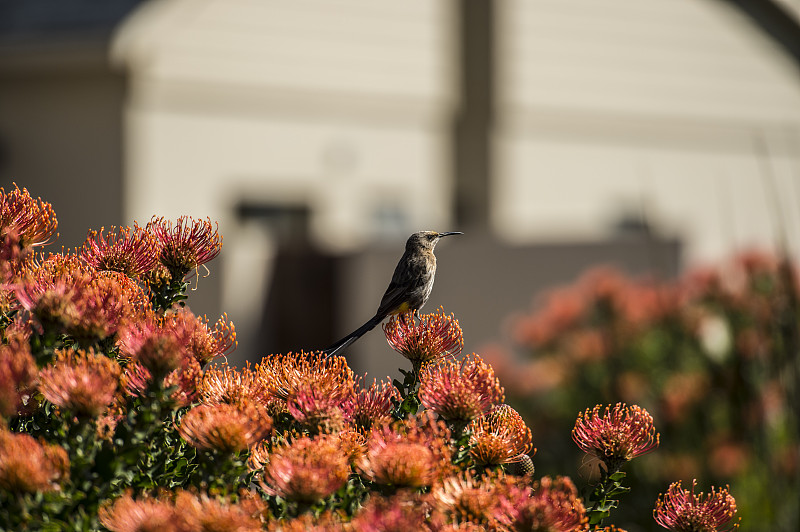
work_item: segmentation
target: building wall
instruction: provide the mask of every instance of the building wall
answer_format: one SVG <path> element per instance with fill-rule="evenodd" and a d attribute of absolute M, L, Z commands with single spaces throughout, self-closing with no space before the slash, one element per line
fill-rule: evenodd
<path fill-rule="evenodd" d="M 75 247 L 83 243 L 89 229 L 131 222 L 122 217 L 122 104 L 126 84 L 124 74 L 110 70 L 103 44 L 96 42 L 80 43 L 69 42 L 46 45 L 2 47 L 0 51 L 0 185 L 8 189 L 13 182 L 52 204 L 58 217 L 60 237 L 55 246 Z"/>
<path fill-rule="evenodd" d="M 643 217 L 662 232 L 685 239 L 689 262 L 717 259 L 744 245 L 773 246 L 783 226 L 794 243 L 800 238 L 796 179 L 800 173 L 800 79 L 797 67 L 764 33 L 730 5 L 710 0 L 616 0 L 600 3 L 589 0 L 504 0 L 498 4 L 498 111 L 495 144 L 494 221 L 496 231 L 518 242 L 545 239 L 603 238 L 622 217 Z M 786 213 L 783 221 L 776 221 L 776 212 Z"/>

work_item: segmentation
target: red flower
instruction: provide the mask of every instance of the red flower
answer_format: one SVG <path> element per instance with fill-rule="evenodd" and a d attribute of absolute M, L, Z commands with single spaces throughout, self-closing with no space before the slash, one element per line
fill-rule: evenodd
<path fill-rule="evenodd" d="M 441 422 L 435 422 L 431 416 L 424 414 L 407 422 L 373 428 L 368 442 L 366 454 L 356 464 L 368 479 L 379 484 L 401 487 L 414 487 L 429 486 L 442 477 L 450 470 L 449 432 Z"/>
<path fill-rule="evenodd" d="M 476 530 L 471 525 L 481 526 L 480 530 L 499 532 L 518 529 L 510 528 L 516 508 L 528 499 L 530 489 L 519 484 L 511 477 L 502 477 L 496 474 L 490 474 L 476 478 L 470 471 L 459 475 L 446 478 L 432 490 L 431 497 L 437 509 L 445 515 L 449 521 L 459 525 L 458 531 L 466 526 L 468 530 Z"/>
<path fill-rule="evenodd" d="M 58 483 L 69 475 L 69 462 L 66 451 L 57 445 L 49 445 L 38 442 L 28 434 L 15 434 L 0 428 L 0 489 L 16 494 L 58 490 Z"/>
<path fill-rule="evenodd" d="M 533 493 L 530 498 L 517 504 L 512 512 L 515 518 L 511 530 L 543 530 L 555 532 L 571 532 L 581 530 L 586 530 L 587 518 L 584 506 L 572 481 L 567 477 L 557 477 L 553 480 L 549 477 L 544 477 L 533 484 Z"/>
<path fill-rule="evenodd" d="M 199 388 L 201 402 L 214 405 L 227 404 L 239 406 L 249 403 L 268 405 L 270 401 L 269 393 L 254 371 L 248 366 L 238 369 L 225 365 L 210 367 L 204 372 L 202 382 Z"/>
<path fill-rule="evenodd" d="M 47 260 L 23 277 L 17 288 L 16 295 L 22 306 L 35 316 L 39 327 L 67 334 L 79 340 L 102 340 L 115 334 L 119 328 L 136 316 L 147 303 L 143 293 L 136 283 L 126 276 L 115 272 L 95 272 L 75 256 L 51 255 Z"/>
<path fill-rule="evenodd" d="M 152 270 L 158 262 L 158 242 L 155 237 L 134 223 L 134 228 L 127 227 L 113 228 L 105 235 L 102 227 L 99 233 L 91 229 L 80 252 L 81 258 L 98 271 L 113 271 L 123 273 L 131 277 L 137 277 Z"/>
<path fill-rule="evenodd" d="M 316 397 L 339 406 L 353 395 L 355 381 L 353 372 L 348 366 L 345 358 L 340 356 L 325 356 L 319 353 L 299 353 L 268 355 L 255 368 L 263 385 L 274 398 L 288 404 L 303 394 L 306 400 L 312 388 Z M 303 410 L 303 406 L 296 402 L 294 407 L 299 411 Z M 304 404 L 316 404 L 316 400 L 312 403 L 304 401 Z"/>
<path fill-rule="evenodd" d="M 463 348 L 463 334 L 458 322 L 452 314 L 448 316 L 444 314 L 443 308 L 439 307 L 436 313 L 417 315 L 416 311 L 402 313 L 391 317 L 383 327 L 389 345 L 395 350 L 411 361 L 417 370 L 425 363 L 445 357 L 451 357 L 460 354 Z"/>
<path fill-rule="evenodd" d="M 375 380 L 368 388 L 362 389 L 347 399 L 341 406 L 347 420 L 359 431 L 367 432 L 374 426 L 386 423 L 392 420 L 391 412 L 393 407 L 392 398 L 399 398 L 399 393 L 390 381 L 384 381 L 379 384 Z"/>
<path fill-rule="evenodd" d="M 222 238 L 217 229 L 212 226 L 210 219 L 204 220 L 195 220 L 190 217 L 182 216 L 174 223 L 165 219 L 155 217 L 147 224 L 147 229 L 154 234 L 160 244 L 159 260 L 169 271 L 173 279 L 183 279 L 186 274 L 213 259 L 219 254 L 222 246 Z"/>
<path fill-rule="evenodd" d="M 58 236 L 56 232 L 58 224 L 52 205 L 38 198 L 34 200 L 24 187 L 21 191 L 15 183 L 15 188 L 7 193 L 0 186 L 0 236 L 4 236 L 10 232 L 15 232 L 19 240 L 19 245 L 24 248 L 49 244 L 54 236 Z"/>
<path fill-rule="evenodd" d="M 185 516 L 178 512 L 170 502 L 151 498 L 145 498 L 135 501 L 130 494 L 125 494 L 110 505 L 105 505 L 100 508 L 98 514 L 100 523 L 106 528 L 114 532 L 189 532 L 193 530 Z"/>
<path fill-rule="evenodd" d="M 450 359 L 443 359 L 437 363 L 425 366 L 420 373 L 419 399 L 424 406 L 434 411 L 444 419 L 451 422 L 468 422 L 474 419 L 504 399 L 504 392 L 490 365 L 485 362 L 477 355 L 473 354 L 466 357 L 460 362 Z"/>
<path fill-rule="evenodd" d="M 730 494 L 728 488 L 716 490 L 714 487 L 709 494 L 700 493 L 696 495 L 695 490 L 697 481 L 693 480 L 691 490 L 682 490 L 680 481 L 671 484 L 666 494 L 659 495 L 654 512 L 654 518 L 658 524 L 665 528 L 678 532 L 714 532 L 720 530 L 731 530 L 736 529 L 740 526 L 736 523 L 727 528 L 722 528 L 732 520 L 737 511 L 735 499 Z"/>
<path fill-rule="evenodd" d="M 523 461 L 532 448 L 532 439 L 531 432 L 520 415 L 508 405 L 499 405 L 472 422 L 468 427 L 472 433 L 470 440 L 470 453 L 477 464 L 484 465 L 498 465 Z"/>
<path fill-rule="evenodd" d="M 243 450 L 268 436 L 272 427 L 271 418 L 260 408 L 254 405 L 239 407 L 232 405 L 221 404 L 219 405 L 200 405 L 193 408 L 186 413 L 181 420 L 178 430 L 183 439 L 197 448 L 231 453 Z"/>
<path fill-rule="evenodd" d="M 46 400 L 79 416 L 98 417 L 116 398 L 121 370 L 117 362 L 104 355 L 88 351 L 65 349 L 56 352 L 53 364 L 42 369 L 39 374 L 39 389 Z"/>
<path fill-rule="evenodd" d="M 659 444 L 659 436 L 655 430 L 652 416 L 644 409 L 635 405 L 629 407 L 622 403 L 618 403 L 613 407 L 606 406 L 603 414 L 600 413 L 602 406 L 598 405 L 579 415 L 572 433 L 573 439 L 581 450 L 597 457 L 613 469 L 621 463 L 654 450 Z"/>
<path fill-rule="evenodd" d="M 23 339 L 15 337 L 10 339 L 9 343 L 0 345 L 0 417 L 12 416 L 25 409 L 26 399 L 30 400 L 38 372 L 36 364 L 31 354 L 28 342 Z"/>
<path fill-rule="evenodd" d="M 269 460 L 264 469 L 262 486 L 267 493 L 279 496 L 289 500 L 311 503 L 330 496 L 346 483 L 350 470 L 347 455 L 340 446 L 338 438 L 329 435 L 314 439 L 304 436 L 278 446 L 269 455 Z"/>

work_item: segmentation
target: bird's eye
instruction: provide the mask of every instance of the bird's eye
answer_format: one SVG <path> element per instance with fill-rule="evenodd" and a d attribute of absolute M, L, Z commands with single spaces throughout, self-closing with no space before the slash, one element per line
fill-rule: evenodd
<path fill-rule="evenodd" d="M 436 235 L 432 234 L 428 234 L 430 235 L 427 235 L 427 239 L 430 241 L 434 240 Z"/>

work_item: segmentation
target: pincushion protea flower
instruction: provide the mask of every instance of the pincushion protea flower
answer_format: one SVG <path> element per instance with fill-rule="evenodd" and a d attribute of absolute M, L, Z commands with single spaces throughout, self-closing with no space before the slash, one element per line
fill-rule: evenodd
<path fill-rule="evenodd" d="M 693 480 L 691 489 L 687 490 L 682 489 L 680 481 L 674 483 L 669 486 L 667 493 L 659 495 L 654 512 L 654 518 L 660 526 L 676 532 L 711 532 L 736 529 L 740 526 L 736 523 L 724 528 L 733 518 L 737 511 L 736 501 L 727 488 L 718 490 L 713 487 L 709 494 L 700 493 L 695 495 L 697 481 Z"/>
<path fill-rule="evenodd" d="M 99 521 L 104 527 L 113 532 L 147 532 L 152 531 L 175 532 L 187 532 L 191 529 L 185 516 L 178 512 L 173 504 L 169 501 L 147 497 L 136 500 L 128 493 L 117 499 L 114 503 L 101 506 L 98 513 Z"/>
<path fill-rule="evenodd" d="M 345 358 L 340 356 L 325 356 L 319 353 L 301 353 L 276 354 L 265 356 L 255 369 L 261 382 L 273 398 L 287 404 L 293 401 L 296 412 L 304 412 L 305 404 L 312 406 L 316 405 L 317 401 L 295 401 L 300 394 L 308 397 L 309 390 L 313 389 L 316 397 L 324 399 L 326 403 L 339 407 L 353 395 L 355 380 L 353 372 L 348 366 Z M 308 411 L 309 416 L 313 413 Z"/>
<path fill-rule="evenodd" d="M 393 419 L 391 413 L 393 406 L 392 399 L 399 399 L 399 393 L 389 380 L 379 383 L 375 381 L 367 388 L 361 389 L 342 404 L 342 409 L 348 422 L 357 430 L 367 433 L 372 427 L 389 422 Z"/>
<path fill-rule="evenodd" d="M 447 421 L 466 423 L 476 418 L 496 404 L 504 400 L 504 392 L 490 365 L 483 361 L 480 356 L 474 354 L 466 356 L 460 363 L 450 358 L 425 366 L 420 373 L 419 399 L 421 404 L 435 412 Z"/>
<path fill-rule="evenodd" d="M 436 422 L 431 415 L 424 413 L 419 416 L 406 421 L 374 428 L 368 440 L 366 454 L 358 461 L 357 466 L 368 479 L 379 484 L 400 487 L 416 487 L 429 486 L 446 475 L 451 469 L 450 457 L 451 452 L 447 444 L 449 440 L 449 430 L 440 422 Z"/>
<path fill-rule="evenodd" d="M 391 317 L 383 327 L 389 345 L 394 349 L 412 362 L 414 369 L 418 370 L 425 363 L 445 357 L 451 357 L 460 354 L 464 345 L 463 334 L 458 322 L 453 315 L 445 315 L 441 306 L 435 313 L 418 315 L 416 311 L 402 313 Z"/>
<path fill-rule="evenodd" d="M 95 341 L 107 338 L 115 334 L 121 326 L 133 319 L 147 303 L 143 293 L 133 280 L 122 274 L 114 272 L 96 272 L 74 256 L 51 255 L 47 260 L 24 276 L 16 288 L 16 296 L 23 307 L 35 316 L 39 327 L 59 333 L 65 333 L 79 340 Z"/>
<path fill-rule="evenodd" d="M 170 396 L 178 407 L 186 406 L 194 402 L 197 398 L 202 376 L 202 369 L 197 361 L 184 353 L 180 358 L 178 367 L 163 377 L 155 376 L 139 362 L 129 363 L 125 368 L 123 379 L 127 393 L 133 396 L 142 396 L 148 388 L 155 386 L 166 388 L 176 387 Z"/>
<path fill-rule="evenodd" d="M 39 198 L 33 199 L 26 188 L 21 189 L 15 184 L 14 189 L 7 192 L 0 186 L 0 237 L 12 231 L 18 235 L 20 246 L 25 247 L 31 247 L 49 244 L 54 236 L 58 236 L 56 232 L 58 225 L 57 219 L 51 204 L 43 201 Z"/>
<path fill-rule="evenodd" d="M 219 357 L 224 357 L 234 351 L 237 345 L 235 327 L 233 323 L 228 320 L 227 314 L 223 314 L 215 323 L 213 327 L 209 327 L 209 321 L 207 317 L 200 318 L 196 316 L 187 308 L 182 308 L 162 318 L 161 328 L 173 336 L 183 347 L 189 351 L 202 366 Z"/>
<path fill-rule="evenodd" d="M 79 416 L 98 417 L 116 398 L 121 370 L 117 362 L 101 354 L 96 354 L 92 351 L 64 349 L 56 351 L 53 363 L 39 371 L 39 389 L 46 400 Z"/>
<path fill-rule="evenodd" d="M 90 230 L 86 240 L 80 251 L 80 257 L 98 271 L 114 271 L 133 277 L 137 277 L 152 270 L 158 262 L 159 245 L 155 237 L 135 223 L 133 228 L 129 227 L 112 227 L 108 233 L 104 234 L 106 228 L 101 228 L 100 232 Z"/>
<path fill-rule="evenodd" d="M 478 525 L 485 530 L 501 532 L 510 529 L 515 508 L 527 501 L 530 493 L 530 488 L 518 483 L 511 477 L 503 477 L 496 474 L 488 474 L 481 477 L 474 476 L 472 472 L 467 471 L 454 476 L 447 477 L 432 489 L 431 498 L 436 508 L 446 516 L 447 520 L 462 526 L 467 525 Z"/>
<path fill-rule="evenodd" d="M 12 416 L 23 410 L 25 399 L 33 393 L 33 386 L 36 380 L 38 369 L 30 351 L 29 343 L 22 338 L 11 337 L 8 344 L 0 344 L 0 417 Z"/>
<path fill-rule="evenodd" d="M 470 441 L 470 454 L 475 462 L 480 465 L 496 465 L 514 463 L 523 459 L 532 449 L 532 439 L 531 432 L 520 415 L 513 408 L 504 404 L 496 407 L 470 423 L 469 428 L 471 432 Z"/>
<path fill-rule="evenodd" d="M 262 408 L 255 405 L 239 406 L 222 404 L 218 405 L 203 405 L 195 406 L 186 413 L 181 420 L 178 430 L 183 439 L 196 448 L 231 453 L 243 450 L 268 436 L 272 428 L 272 421 Z"/>
<path fill-rule="evenodd" d="M 441 523 L 433 523 L 429 515 L 430 511 L 429 504 L 426 499 L 418 494 L 404 490 L 390 497 L 371 497 L 350 523 L 350 531 L 355 532 L 401 532 L 441 530 Z"/>
<path fill-rule="evenodd" d="M 187 216 L 182 216 L 174 223 L 165 219 L 155 217 L 148 223 L 147 228 L 158 240 L 160 244 L 159 260 L 169 271 L 173 279 L 182 280 L 187 273 L 212 260 L 219 254 L 222 246 L 222 238 L 218 231 L 218 223 L 216 230 L 209 219 L 204 220 L 200 219 L 196 220 Z"/>
<path fill-rule="evenodd" d="M 249 403 L 268 405 L 271 399 L 269 394 L 255 372 L 248 364 L 243 368 L 233 368 L 225 364 L 214 367 L 210 367 L 205 370 L 201 384 L 198 390 L 201 402 L 208 404 L 227 404 L 239 406 Z"/>
<path fill-rule="evenodd" d="M 533 492 L 529 499 L 520 502 L 512 509 L 513 519 L 512 530 L 543 530 L 555 532 L 571 532 L 586 529 L 588 522 L 585 508 L 572 481 L 567 477 L 544 477 L 532 484 Z"/>
<path fill-rule="evenodd" d="M 629 407 L 622 403 L 617 403 L 614 407 L 606 406 L 601 416 L 602 405 L 598 405 L 579 415 L 572 433 L 573 439 L 580 449 L 602 460 L 611 469 L 615 469 L 621 463 L 654 450 L 659 444 L 659 435 L 655 430 L 652 416 L 644 409 L 635 405 Z"/>
<path fill-rule="evenodd" d="M 195 494 L 184 491 L 179 491 L 175 499 L 175 510 L 189 523 L 189 530 L 214 532 L 215 531 L 258 532 L 262 530 L 260 521 L 256 516 L 260 511 L 261 504 L 253 497 L 247 496 L 245 491 L 240 501 L 234 504 L 227 501 L 212 498 L 205 494 Z"/>
<path fill-rule="evenodd" d="M 348 477 L 350 470 L 347 456 L 340 445 L 338 438 L 332 435 L 317 437 L 302 436 L 276 446 L 269 455 L 269 461 L 264 467 L 262 487 L 266 493 L 279 496 L 289 500 L 310 503 L 326 498 L 344 485 Z"/>
<path fill-rule="evenodd" d="M 9 492 L 18 494 L 50 491 L 58 489 L 58 483 L 68 476 L 69 468 L 69 461 L 66 451 L 57 445 L 50 445 L 38 442 L 28 434 L 15 434 L 0 428 L 0 489 Z"/>

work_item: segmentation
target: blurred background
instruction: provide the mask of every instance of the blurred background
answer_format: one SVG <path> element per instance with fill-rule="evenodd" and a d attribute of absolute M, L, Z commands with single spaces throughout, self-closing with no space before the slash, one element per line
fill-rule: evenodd
<path fill-rule="evenodd" d="M 773 291 L 736 297 L 777 299 L 777 321 L 790 303 L 775 287 L 794 292 L 778 259 L 800 257 L 800 0 L 0 0 L 0 185 L 17 184 L 54 205 L 61 245 L 81 246 L 89 228 L 146 222 L 154 215 L 208 217 L 219 224 L 225 248 L 199 277 L 188 303 L 197 314 L 225 312 L 235 322 L 240 345 L 231 362 L 257 361 L 263 354 L 323 348 L 371 318 L 409 233 L 423 229 L 466 232 L 439 245 L 437 282 L 427 308 L 455 313 L 465 332 L 466 350 L 492 355 L 510 397 L 525 410 L 540 450 L 549 446 L 546 430 L 567 439 L 577 411 L 601 401 L 638 400 L 657 415 L 669 390 L 701 407 L 711 401 L 735 404 L 698 425 L 675 427 L 688 440 L 685 448 L 640 472 L 641 493 L 652 502 L 688 449 L 726 443 L 748 467 L 708 470 L 700 487 L 718 481 L 774 499 L 779 484 L 784 502 L 774 507 L 750 496 L 751 514 L 775 529 L 797 530 L 797 390 L 787 385 L 795 354 L 787 330 L 759 330 L 782 341 L 760 346 L 764 366 L 743 366 L 730 299 L 712 304 L 724 353 L 714 360 L 697 333 L 703 320 L 666 330 L 663 321 L 644 320 L 629 348 L 605 333 L 596 359 L 623 361 L 593 384 L 566 377 L 563 368 L 540 366 L 547 355 L 567 348 L 529 332 L 537 328 L 559 332 L 562 341 L 578 327 L 618 329 L 617 318 L 590 310 L 604 297 L 620 297 L 632 305 L 652 300 L 653 285 L 628 293 L 644 277 L 657 280 L 670 310 L 658 315 L 683 322 L 687 282 L 700 270 L 722 277 L 731 269 L 763 289 L 758 272 L 767 271 Z M 378 330 L 355 344 L 348 357 L 357 372 L 395 376 L 398 363 Z M 720 417 L 754 422 L 737 430 L 765 430 L 765 441 L 778 439 L 787 454 L 779 464 L 765 464 L 777 450 L 748 441 L 746 450 Z M 535 417 L 552 406 L 554 386 L 565 392 L 563 429 L 556 420 Z M 679 381 L 688 392 L 664 388 L 669 371 L 703 378 Z M 573 475 L 575 454 L 542 458 Z M 623 365 L 633 357 L 646 361 L 653 374 Z M 773 323 L 759 306 L 758 320 L 744 319 L 769 329 Z M 784 409 L 768 418 L 763 404 L 770 398 Z M 742 250 L 757 248 L 765 252 L 728 261 Z M 745 379 L 753 396 L 734 399 Z M 609 265 L 602 275 L 583 273 L 597 265 Z M 652 529 L 652 523 L 627 525 L 631 530 Z"/>

